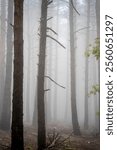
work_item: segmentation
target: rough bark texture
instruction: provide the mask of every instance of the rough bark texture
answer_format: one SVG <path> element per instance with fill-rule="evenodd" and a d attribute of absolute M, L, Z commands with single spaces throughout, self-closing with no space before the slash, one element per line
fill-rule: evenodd
<path fill-rule="evenodd" d="M 14 150 L 24 150 L 24 146 L 23 131 L 23 0 L 14 0 L 14 65 L 13 82 L 13 98 L 12 123 L 12 127 L 11 140 L 12 138 L 11 145 L 11 149 Z"/>
<path fill-rule="evenodd" d="M 47 0 L 42 0 L 41 11 L 41 15 L 40 32 L 40 46 L 39 59 L 38 72 L 38 76 L 37 97 L 38 120 L 38 150 L 43 150 L 45 148 L 46 142 L 46 138 L 45 121 L 45 113 L 44 96 L 44 81 L 45 67 L 45 63 L 46 47 L 46 36 L 47 20 Z"/>
<path fill-rule="evenodd" d="M 74 40 L 74 31 L 73 16 L 73 8 L 71 4 L 71 0 L 69 0 L 70 11 L 69 12 L 69 17 L 70 21 L 69 19 L 70 25 L 70 48 L 71 56 L 70 54 L 71 60 L 71 107 L 72 119 L 73 131 L 75 135 L 80 135 L 80 129 L 78 121 L 77 109 L 76 102 L 76 78 L 75 63 L 75 55 Z"/>
<path fill-rule="evenodd" d="M 7 30 L 7 48 L 6 63 L 6 72 L 5 85 L 4 90 L 3 105 L 1 120 L 1 129 L 4 130 L 10 130 L 10 126 L 11 112 L 11 89 L 12 73 L 12 52 L 13 48 L 12 37 L 13 33 L 12 32 L 13 30 L 11 25 L 9 24 L 12 24 L 13 18 L 13 0 L 9 0 L 8 3 L 8 20 L 7 25 L 8 23 Z"/>

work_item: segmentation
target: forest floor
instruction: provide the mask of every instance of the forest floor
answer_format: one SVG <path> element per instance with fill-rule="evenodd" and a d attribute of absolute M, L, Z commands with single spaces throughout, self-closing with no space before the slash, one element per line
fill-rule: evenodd
<path fill-rule="evenodd" d="M 47 148 L 44 150 L 99 150 L 100 148 L 100 137 L 97 135 L 93 136 L 95 135 L 90 136 L 88 135 L 74 136 L 70 130 L 64 128 L 62 129 L 50 128 L 52 129 L 48 129 L 47 136 Z M 24 132 L 25 150 L 36 150 L 37 136 L 37 131 L 34 129 L 30 127 L 26 127 L 24 131 Z M 6 132 L 0 130 L 0 150 L 10 150 L 10 133 Z"/>

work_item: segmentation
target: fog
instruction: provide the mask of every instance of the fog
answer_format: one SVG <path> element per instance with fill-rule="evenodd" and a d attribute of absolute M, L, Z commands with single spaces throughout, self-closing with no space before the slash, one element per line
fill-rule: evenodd
<path fill-rule="evenodd" d="M 67 128 L 72 131 L 73 129 L 71 102 L 72 101 L 71 94 L 72 85 L 71 84 L 72 77 L 75 85 L 74 91 L 76 92 L 76 96 L 74 95 L 76 99 L 76 105 L 78 118 L 78 122 L 81 134 L 95 135 L 99 133 L 99 90 L 95 88 L 98 84 L 99 87 L 99 57 L 97 60 L 95 53 L 92 52 L 96 45 L 96 39 L 99 38 L 99 34 L 96 30 L 99 28 L 99 24 L 96 13 L 96 0 L 74 0 L 72 8 L 73 15 L 73 19 L 72 28 L 70 26 L 72 20 L 70 20 L 70 8 L 68 0 L 55 0 L 48 6 L 47 17 L 47 29 L 45 62 L 44 87 L 44 98 L 45 116 L 46 128 L 50 129 L 56 128 L 57 130 L 60 128 Z M 37 120 L 37 116 L 42 114 L 37 114 L 38 88 L 38 70 L 40 50 L 39 49 L 41 33 L 40 34 L 41 29 L 40 25 L 41 21 L 41 0 L 24 0 L 23 29 L 23 44 L 24 46 L 23 53 L 23 118 L 24 126 L 29 126 L 36 129 L 38 125 Z M 13 49 L 13 28 L 14 22 L 9 22 L 8 13 L 8 1 L 6 0 L 4 2 L 1 0 L 0 7 L 0 67 L 0 124 L 5 124 L 7 119 L 6 114 L 3 114 L 4 110 L 9 108 L 4 106 L 9 105 L 11 114 L 12 112 L 13 86 L 14 81 L 13 76 L 13 66 L 14 62 L 13 60 L 14 54 L 12 50 L 12 71 L 10 69 L 12 76 L 8 80 L 12 81 L 10 87 L 10 95 L 8 96 L 7 101 L 4 97 L 5 89 L 5 85 L 10 83 L 5 83 L 5 79 L 7 75 L 8 66 L 7 65 L 7 58 L 9 54 L 8 38 L 7 31 L 10 23 L 10 30 L 12 30 L 12 49 Z M 75 72 L 73 78 L 71 72 L 73 72 L 71 65 L 74 64 Z M 73 49 L 71 50 L 70 42 L 73 38 L 73 43 L 71 43 Z M 10 117 L 10 125 L 11 127 L 12 117 Z M 0 129 L 4 130 L 3 126 L 0 125 Z M 72 32 L 71 29 L 73 29 L 73 34 L 69 34 Z M 74 35 L 71 38 L 70 35 Z"/>

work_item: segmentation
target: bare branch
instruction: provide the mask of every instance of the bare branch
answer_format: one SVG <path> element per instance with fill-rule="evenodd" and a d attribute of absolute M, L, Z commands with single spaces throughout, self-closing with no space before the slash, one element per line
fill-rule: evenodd
<path fill-rule="evenodd" d="M 46 20 L 48 21 L 54 18 L 52 17 L 50 17 Z"/>
<path fill-rule="evenodd" d="M 53 136 L 48 135 L 48 140 L 49 138 L 50 143 L 47 148 L 47 150 L 51 148 L 57 147 L 64 144 L 64 142 L 65 142 L 69 140 L 73 132 L 67 137 L 65 139 L 61 140 L 62 138 L 62 136 L 58 133 L 54 133 L 53 131 Z"/>
<path fill-rule="evenodd" d="M 46 37 L 48 37 L 55 41 L 62 47 L 65 49 L 67 48 L 57 40 L 49 35 L 46 35 Z M 39 32 L 38 34 L 40 36 L 41 36 Z M 53 29 L 53 31 L 54 31 L 54 30 Z"/>
<path fill-rule="evenodd" d="M 70 135 L 61 142 L 58 144 L 61 144 L 68 140 L 71 136 L 73 133 L 73 131 Z"/>
<path fill-rule="evenodd" d="M 47 26 L 47 30 L 49 30 L 53 32 L 54 34 L 58 35 L 58 33 L 52 29 L 48 27 Z"/>
<path fill-rule="evenodd" d="M 55 136 L 54 140 L 52 142 L 48 147 L 49 148 L 55 147 L 56 143 L 58 142 L 61 137 L 58 132 Z"/>
<path fill-rule="evenodd" d="M 50 89 L 45 89 L 44 92 L 46 92 L 50 91 Z"/>
<path fill-rule="evenodd" d="M 13 29 L 14 27 L 14 26 L 11 22 L 10 25 Z"/>
<path fill-rule="evenodd" d="M 59 84 L 50 77 L 48 76 L 43 76 L 49 79 L 53 82 L 60 87 L 65 89 L 65 87 Z"/>
<path fill-rule="evenodd" d="M 76 33 L 80 31 L 91 27 L 89 26 L 87 27 L 86 27 L 79 29 L 76 31 L 74 32 Z"/>
<path fill-rule="evenodd" d="M 50 5 L 53 1 L 54 0 L 48 0 L 48 4 L 46 5 Z"/>
<path fill-rule="evenodd" d="M 62 44 L 57 40 L 49 35 L 45 35 L 55 41 L 62 47 L 65 49 L 67 48 L 64 46 L 62 45 L 64 44 Z"/>
<path fill-rule="evenodd" d="M 73 0 L 71 0 L 71 3 L 73 8 L 78 15 L 80 15 L 80 14 L 77 10 L 74 5 Z"/>

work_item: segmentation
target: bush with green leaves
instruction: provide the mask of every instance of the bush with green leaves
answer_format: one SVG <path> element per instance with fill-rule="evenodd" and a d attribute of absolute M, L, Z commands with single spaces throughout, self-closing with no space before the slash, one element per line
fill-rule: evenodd
<path fill-rule="evenodd" d="M 96 38 L 94 43 L 92 46 L 90 43 L 89 48 L 86 52 L 85 50 L 85 55 L 86 57 L 90 57 L 92 54 L 98 61 L 100 57 L 100 39 L 98 38 Z"/>
<path fill-rule="evenodd" d="M 99 60 L 100 56 L 100 39 L 98 38 L 96 38 L 94 43 L 92 46 L 90 43 L 89 48 L 86 52 L 85 50 L 85 55 L 86 57 L 90 57 L 92 55 L 97 59 L 95 60 Z M 89 96 L 94 95 L 95 95 L 100 92 L 100 88 L 99 84 L 95 84 L 97 85 L 93 85 L 90 92 L 89 91 Z"/>

